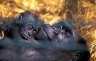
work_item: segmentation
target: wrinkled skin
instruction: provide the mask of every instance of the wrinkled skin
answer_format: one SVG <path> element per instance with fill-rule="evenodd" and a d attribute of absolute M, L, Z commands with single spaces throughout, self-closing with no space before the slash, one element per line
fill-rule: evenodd
<path fill-rule="evenodd" d="M 89 61 L 90 56 L 89 53 L 87 45 L 85 40 L 83 39 L 85 38 L 80 37 L 76 31 L 75 31 L 73 27 L 67 23 L 63 22 L 62 21 L 53 25 L 53 26 L 46 24 L 35 15 L 32 13 L 28 11 L 24 13 L 23 13 L 18 17 L 20 18 L 17 18 L 13 21 L 8 22 L 3 24 L 0 24 L 0 30 L 3 30 L 5 34 L 4 38 L 0 40 L 0 61 Z"/>

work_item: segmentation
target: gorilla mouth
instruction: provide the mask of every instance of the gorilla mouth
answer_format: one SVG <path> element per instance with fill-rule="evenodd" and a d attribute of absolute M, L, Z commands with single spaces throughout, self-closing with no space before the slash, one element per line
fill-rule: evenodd
<path fill-rule="evenodd" d="M 29 37 L 23 33 L 23 34 L 20 36 L 26 40 L 28 40 Z M 26 31 L 26 33 L 27 33 L 27 32 Z"/>

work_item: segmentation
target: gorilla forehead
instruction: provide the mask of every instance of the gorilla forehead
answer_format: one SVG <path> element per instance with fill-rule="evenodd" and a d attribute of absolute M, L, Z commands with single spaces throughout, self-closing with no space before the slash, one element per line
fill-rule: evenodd
<path fill-rule="evenodd" d="M 35 22 L 38 17 L 36 15 L 29 11 L 24 12 L 26 13 L 21 13 L 21 15 L 13 22 L 19 24 L 20 24 L 24 25 L 22 24 L 26 24 L 30 23 L 34 25 L 35 25 Z"/>

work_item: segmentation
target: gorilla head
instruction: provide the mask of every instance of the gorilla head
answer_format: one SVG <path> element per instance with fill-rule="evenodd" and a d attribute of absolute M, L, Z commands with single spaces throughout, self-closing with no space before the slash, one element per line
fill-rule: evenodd
<path fill-rule="evenodd" d="M 44 22 L 40 19 L 36 15 L 29 11 L 26 11 L 27 12 L 21 13 L 21 15 L 17 18 L 13 20 L 8 22 L 2 23 L 2 24 L 0 24 L 0 29 L 3 30 L 5 32 L 5 36 L 9 37 L 9 36 L 14 36 L 13 34 L 15 33 L 15 35 L 18 34 L 17 32 L 19 32 L 20 35 L 24 38 L 28 39 L 28 37 L 33 36 L 34 35 L 34 31 L 36 31 L 36 29 L 35 28 L 37 28 L 42 25 Z M 8 35 L 8 36 L 7 35 Z"/>
<path fill-rule="evenodd" d="M 21 13 L 21 14 L 17 20 L 17 21 L 14 22 L 18 25 L 19 25 L 20 29 L 20 34 L 23 38 L 27 39 L 32 36 L 34 36 L 35 31 L 36 33 L 36 28 L 40 28 L 38 27 L 41 26 L 44 22 L 40 19 L 34 14 L 29 11 L 24 12 L 26 13 Z"/>

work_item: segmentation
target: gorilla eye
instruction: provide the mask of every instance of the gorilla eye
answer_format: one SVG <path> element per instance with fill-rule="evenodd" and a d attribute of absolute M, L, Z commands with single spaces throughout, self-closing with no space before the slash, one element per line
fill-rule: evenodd
<path fill-rule="evenodd" d="M 27 24 L 26 27 L 27 30 L 29 30 L 32 29 L 30 30 L 34 29 L 34 26 L 32 24 Z"/>
<path fill-rule="evenodd" d="M 32 25 L 28 25 L 29 28 L 33 28 L 33 26 Z"/>
<path fill-rule="evenodd" d="M 71 30 L 65 27 L 59 26 L 60 29 L 68 36 L 72 35 L 71 34 L 70 30 L 71 32 Z"/>

